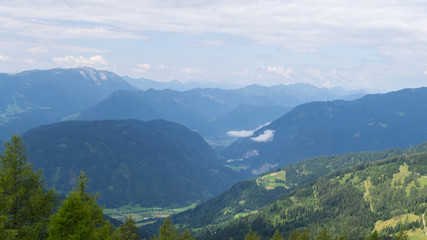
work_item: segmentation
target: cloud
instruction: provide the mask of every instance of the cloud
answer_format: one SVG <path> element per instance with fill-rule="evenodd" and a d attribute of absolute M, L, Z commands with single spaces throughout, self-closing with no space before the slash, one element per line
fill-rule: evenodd
<path fill-rule="evenodd" d="M 291 78 L 291 75 L 295 75 L 296 73 L 296 71 L 294 69 L 290 68 L 286 68 L 282 66 L 277 65 L 275 66 L 266 66 L 261 63 L 257 63 L 257 68 L 261 69 L 269 73 L 272 73 L 277 74 L 286 78 Z"/>
<path fill-rule="evenodd" d="M 385 0 L 373 1 L 366 0 L 354 1 L 320 0 L 315 2 L 307 0 L 295 1 L 264 1 L 260 0 L 244 1 L 162 1 L 162 3 L 153 0 L 143 1 L 124 0 L 119 2 L 114 0 L 96 1 L 74 0 L 52 4 L 52 1 L 38 1 L 37 4 L 26 1 L 8 1 L 0 4 L 2 30 L 22 35 L 43 38 L 144 38 L 144 31 L 176 32 L 189 34 L 216 33 L 238 35 L 262 44 L 279 44 L 291 49 L 305 49 L 332 44 L 359 44 L 372 45 L 388 43 L 427 42 L 427 31 L 426 27 L 427 18 L 422 1 L 410 1 L 398 0 L 391 3 Z M 216 44 L 221 42 L 211 42 Z"/>
<path fill-rule="evenodd" d="M 90 67 L 99 68 L 105 67 L 109 64 L 108 63 L 101 55 L 97 55 L 87 58 L 86 58 L 82 56 L 76 57 L 72 56 L 60 57 L 53 58 L 53 61 L 58 65 L 65 67 L 73 67 L 86 66 Z"/>
<path fill-rule="evenodd" d="M 194 46 L 211 47 L 215 47 L 223 45 L 227 44 L 226 43 L 224 40 L 220 39 L 215 39 L 211 40 L 206 40 L 198 42 L 193 44 Z"/>
<path fill-rule="evenodd" d="M 274 136 L 275 130 L 270 130 L 268 129 L 263 132 L 263 133 L 256 137 L 252 137 L 251 140 L 257 142 L 268 142 L 273 140 Z"/>
<path fill-rule="evenodd" d="M 256 131 L 264 127 L 269 125 L 272 122 L 268 122 L 262 125 L 259 125 L 256 129 L 252 130 L 247 130 L 235 131 L 237 130 L 232 131 L 228 131 L 227 133 L 229 136 L 236 137 L 251 137 L 254 133 Z"/>
<path fill-rule="evenodd" d="M 256 130 L 243 130 L 241 131 L 229 131 L 226 133 L 230 136 L 235 137 L 248 137 L 252 136 L 255 131 Z"/>
<path fill-rule="evenodd" d="M 0 62 L 7 63 L 12 63 L 12 59 L 10 57 L 6 56 L 0 55 Z"/>

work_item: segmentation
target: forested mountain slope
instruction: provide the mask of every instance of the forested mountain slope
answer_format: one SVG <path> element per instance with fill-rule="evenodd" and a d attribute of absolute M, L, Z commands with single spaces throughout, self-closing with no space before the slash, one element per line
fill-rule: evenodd
<path fill-rule="evenodd" d="M 205 200 L 226 189 L 236 180 L 236 173 L 220 164 L 214 152 L 200 135 L 176 123 L 160 120 L 145 122 L 137 120 L 110 120 L 106 121 L 73 121 L 41 126 L 28 132 L 23 135 L 24 142 L 28 146 L 30 162 L 34 163 L 35 167 L 44 169 L 44 175 L 47 185 L 55 188 L 57 192 L 64 193 L 69 192 L 81 170 L 85 171 L 90 176 L 89 191 L 100 193 L 99 202 L 109 207 L 116 207 L 128 204 L 139 204 L 143 206 L 170 206 L 188 204 L 201 200 Z"/>
<path fill-rule="evenodd" d="M 255 174 L 277 166 L 282 166 L 308 157 L 351 152 L 380 150 L 390 148 L 405 148 L 426 141 L 427 129 L 427 88 L 418 88 L 416 89 L 406 89 L 399 91 L 382 94 L 369 95 L 353 101 L 340 101 L 314 102 L 301 105 L 295 108 L 269 125 L 257 130 L 252 136 L 239 139 L 221 153 L 225 159 L 232 161 L 236 165 L 246 165 Z"/>
<path fill-rule="evenodd" d="M 265 173 L 258 177 L 239 182 L 234 185 L 227 191 L 207 201 L 200 204 L 195 208 L 176 215 L 171 217 L 173 221 L 183 227 L 188 228 L 197 229 L 206 226 L 212 226 L 224 224 L 240 217 L 254 213 L 263 207 L 281 198 L 281 196 L 312 182 L 318 178 L 337 170 L 347 168 L 362 163 L 375 161 L 404 154 L 410 154 L 423 152 L 427 151 L 427 142 L 413 147 L 406 150 L 400 149 L 392 149 L 381 151 L 352 153 L 312 158 L 274 170 L 273 172 Z M 154 228 L 155 230 L 160 222 Z"/>
<path fill-rule="evenodd" d="M 325 227 L 332 239 L 345 236 L 350 239 L 363 239 L 375 230 L 386 240 L 403 228 L 408 236 L 414 236 L 414 239 L 425 239 L 422 219 L 427 209 L 427 152 L 414 154 L 404 154 L 370 163 L 362 163 L 350 168 L 336 171 L 318 179 L 313 183 L 285 195 L 281 199 L 262 209 L 247 216 L 222 225 L 204 228 L 199 231 L 199 239 L 243 239 L 250 229 L 257 232 L 265 239 L 269 239 L 274 233 L 278 229 L 283 236 L 288 236 L 294 231 L 301 231 L 305 228 L 313 237 Z"/>

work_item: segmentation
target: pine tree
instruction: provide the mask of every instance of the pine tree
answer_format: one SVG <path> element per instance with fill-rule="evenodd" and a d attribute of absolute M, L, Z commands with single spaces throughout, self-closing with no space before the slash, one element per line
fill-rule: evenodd
<path fill-rule="evenodd" d="M 47 191 L 44 184 L 41 171 L 34 171 L 33 166 L 27 160 L 27 151 L 21 138 L 17 135 L 13 135 L 10 140 L 5 142 L 5 149 L 3 153 L 0 157 L 0 235 L 1 239 L 12 239 L 15 237 L 18 239 L 42 239 L 46 237 L 45 235 L 49 217 L 52 213 L 53 208 L 56 202 L 56 196 L 53 190 Z"/>
<path fill-rule="evenodd" d="M 374 230 L 369 237 L 365 238 L 367 240 L 380 240 L 379 234 L 378 234 L 377 230 Z"/>
<path fill-rule="evenodd" d="M 111 224 L 103 220 L 102 208 L 98 206 L 96 202 L 95 202 L 97 195 L 92 195 L 86 192 L 88 180 L 84 172 L 81 172 L 77 185 L 67 196 L 67 197 L 62 203 L 57 213 L 56 213 L 50 218 L 48 230 L 48 240 L 71 239 L 83 239 L 87 240 L 110 239 L 112 228 Z"/>
<path fill-rule="evenodd" d="M 245 240 L 260 240 L 260 236 L 255 232 L 254 233 L 251 229 L 248 234 L 245 236 Z"/>
<path fill-rule="evenodd" d="M 194 240 L 194 239 L 191 233 L 187 228 L 183 233 L 182 236 L 182 238 L 180 239 L 185 240 Z"/>
<path fill-rule="evenodd" d="M 114 236 L 114 239 L 121 240 L 136 240 L 140 239 L 140 238 L 135 230 L 140 229 L 136 226 L 136 222 L 133 220 L 132 216 L 129 216 L 126 220 L 120 227 L 116 229 Z"/>
<path fill-rule="evenodd" d="M 284 240 L 284 239 L 280 234 L 280 233 L 276 228 L 276 231 L 272 238 L 269 240 Z"/>
<path fill-rule="evenodd" d="M 405 227 L 401 226 L 400 231 L 393 236 L 393 240 L 408 240 L 409 238 L 407 234 L 404 230 L 404 228 Z"/>
<path fill-rule="evenodd" d="M 173 225 L 173 224 L 169 217 L 167 218 L 166 218 L 162 225 L 159 229 L 159 234 L 158 238 L 157 236 L 152 237 L 152 240 L 178 240 L 179 238 L 179 234 L 178 232 Z"/>
<path fill-rule="evenodd" d="M 328 233 L 326 227 L 324 227 L 320 233 L 316 236 L 316 240 L 327 240 L 331 239 L 331 238 Z"/>

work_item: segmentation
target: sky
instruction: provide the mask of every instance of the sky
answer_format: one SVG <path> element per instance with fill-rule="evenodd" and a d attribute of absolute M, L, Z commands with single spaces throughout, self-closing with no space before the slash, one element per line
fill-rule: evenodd
<path fill-rule="evenodd" d="M 119 0 L 9 0 L 0 2 L 0 73 L 14 73 L 34 69 L 68 68 L 86 66 L 136 78 L 146 78 L 158 81 L 204 82 L 222 85 L 243 85 L 256 84 L 268 86 L 281 84 L 307 83 L 320 87 L 342 87 L 348 89 L 363 89 L 367 91 L 388 91 L 427 85 L 427 0 L 291 0 L 205 0 Z"/>

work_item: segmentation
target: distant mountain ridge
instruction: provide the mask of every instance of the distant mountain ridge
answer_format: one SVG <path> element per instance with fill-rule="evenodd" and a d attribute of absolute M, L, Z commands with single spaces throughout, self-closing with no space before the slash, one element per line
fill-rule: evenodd
<path fill-rule="evenodd" d="M 117 90 L 132 90 L 134 88 L 114 73 L 106 71 L 99 71 L 91 68 L 83 67 L 84 68 L 40 70 L 35 70 L 27 71 L 15 74 L 0 74 L 0 139 L 5 139 L 14 133 L 22 133 L 30 128 L 45 124 L 59 121 L 67 115 L 88 107 L 97 103 L 105 98 Z"/>
<path fill-rule="evenodd" d="M 47 185 L 53 187 L 60 193 L 66 193 L 70 191 L 80 171 L 84 170 L 90 178 L 89 192 L 100 192 L 99 201 L 111 208 L 134 203 L 146 207 L 183 205 L 206 199 L 224 190 L 236 180 L 236 173 L 221 165 L 215 153 L 200 135 L 179 124 L 162 120 L 158 120 L 147 122 L 136 120 L 107 120 L 105 121 L 72 121 L 46 125 L 30 130 L 23 135 L 24 142 L 28 147 L 29 162 L 34 163 L 36 169 L 42 168 Z"/>
<path fill-rule="evenodd" d="M 122 91 L 114 93 L 110 97 L 96 105 L 81 112 L 76 119 L 85 120 L 120 119 L 134 118 L 144 120 L 150 120 L 159 118 L 177 122 L 199 132 L 206 138 L 229 138 L 227 131 L 252 130 L 283 115 L 295 105 L 314 99 L 334 99 L 342 96 L 329 89 L 321 89 L 305 84 L 297 84 L 289 86 L 262 87 L 255 84 L 244 88 L 229 90 L 215 88 L 199 89 L 194 89 L 187 91 L 177 91 L 168 89 L 162 90 L 149 89 L 145 91 Z"/>
<path fill-rule="evenodd" d="M 239 139 L 221 153 L 224 158 L 234 160 L 236 164 L 248 165 L 256 173 L 267 170 L 272 167 L 285 165 L 309 157 L 350 152 L 379 150 L 389 148 L 405 148 L 427 140 L 427 88 L 419 88 L 415 89 L 406 89 L 390 93 L 369 95 L 353 101 L 341 101 L 313 102 L 300 105 L 270 124 L 256 131 L 252 136 Z"/>

